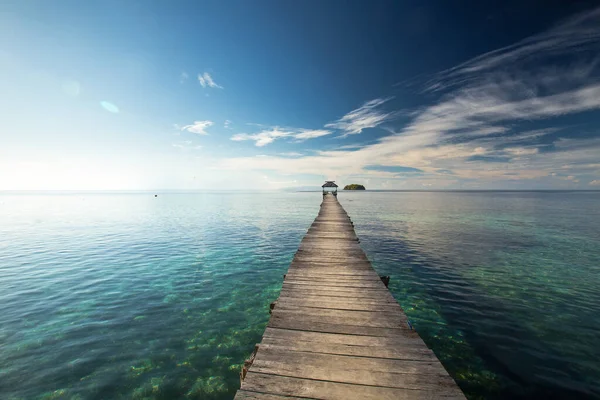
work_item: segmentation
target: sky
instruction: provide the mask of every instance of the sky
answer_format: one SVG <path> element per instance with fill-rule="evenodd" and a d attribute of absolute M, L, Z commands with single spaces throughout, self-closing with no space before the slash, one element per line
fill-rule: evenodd
<path fill-rule="evenodd" d="M 315 188 L 327 179 L 343 184 L 358 183 L 370 189 L 525 189 L 600 189 L 600 9 L 597 2 L 548 0 L 524 1 L 301 1 L 74 1 L 5 0 L 0 8 L 0 190 L 194 190 Z"/>

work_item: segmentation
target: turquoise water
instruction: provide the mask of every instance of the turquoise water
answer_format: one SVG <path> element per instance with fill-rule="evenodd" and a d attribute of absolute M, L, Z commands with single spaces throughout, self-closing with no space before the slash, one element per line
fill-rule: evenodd
<path fill-rule="evenodd" d="M 223 193 L 181 194 L 165 193 L 156 198 L 151 194 L 0 195 L 0 399 L 231 399 L 239 386 L 239 367 L 259 340 L 268 320 L 268 304 L 277 298 L 283 275 L 301 239 L 318 211 L 320 193 Z M 471 398 L 600 398 L 600 206 L 600 193 L 532 192 L 409 193 L 340 192 L 340 201 L 353 218 L 362 245 L 379 273 L 392 276 L 390 287 L 420 334 Z"/>

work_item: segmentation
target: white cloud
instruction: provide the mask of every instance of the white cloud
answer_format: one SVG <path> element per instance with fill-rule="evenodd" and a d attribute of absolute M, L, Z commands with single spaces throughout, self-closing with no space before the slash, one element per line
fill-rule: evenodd
<path fill-rule="evenodd" d="M 198 80 L 202 87 L 204 88 L 208 87 L 212 88 L 216 88 L 223 89 L 223 87 L 215 82 L 211 76 L 208 72 L 204 72 L 203 74 L 198 74 Z"/>
<path fill-rule="evenodd" d="M 256 146 L 261 147 L 269 144 L 280 138 L 293 138 L 299 141 L 315 138 L 331 134 L 332 131 L 320 129 L 316 130 L 293 128 L 270 127 L 253 134 L 241 133 L 236 134 L 231 137 L 231 140 L 236 141 L 254 140 Z"/>
<path fill-rule="evenodd" d="M 181 73 L 180 76 L 179 82 L 182 84 L 189 78 L 189 76 L 185 71 Z"/>
<path fill-rule="evenodd" d="M 328 130 L 320 129 L 314 130 L 304 129 L 300 129 L 297 133 L 293 134 L 294 139 L 303 140 L 315 138 L 328 135 L 332 133 L 332 131 Z"/>
<path fill-rule="evenodd" d="M 184 130 L 193 133 L 203 135 L 208 135 L 208 132 L 206 132 L 206 129 L 214 124 L 213 122 L 208 120 L 203 120 L 205 121 L 194 121 L 194 123 L 190 125 L 188 125 L 181 127 L 181 130 Z"/>
<path fill-rule="evenodd" d="M 360 107 L 348 113 L 336 121 L 326 124 L 325 127 L 328 128 L 338 129 L 344 131 L 343 137 L 361 133 L 363 129 L 373 128 L 388 120 L 392 117 L 392 113 L 387 113 L 379 110 L 378 107 L 391 99 L 387 98 L 385 99 L 376 99 L 366 102 Z"/>
<path fill-rule="evenodd" d="M 590 182 L 589 181 L 589 185 L 596 186 L 600 186 L 600 180 L 594 180 Z"/>
<path fill-rule="evenodd" d="M 502 152 L 505 152 L 511 155 L 518 156 L 524 156 L 536 154 L 539 152 L 539 149 L 535 147 L 509 147 L 511 148 L 506 148 L 502 149 Z"/>
<path fill-rule="evenodd" d="M 240 141 L 251 140 L 255 141 L 255 146 L 261 147 L 271 143 L 279 138 L 290 136 L 292 134 L 288 131 L 276 127 L 270 129 L 264 130 L 258 133 L 254 134 L 239 133 L 232 136 L 230 140 L 236 141 Z"/>
<path fill-rule="evenodd" d="M 232 121 L 228 120 L 225 120 L 224 123 L 224 128 L 229 129 L 230 129 L 230 124 L 231 126 Z"/>

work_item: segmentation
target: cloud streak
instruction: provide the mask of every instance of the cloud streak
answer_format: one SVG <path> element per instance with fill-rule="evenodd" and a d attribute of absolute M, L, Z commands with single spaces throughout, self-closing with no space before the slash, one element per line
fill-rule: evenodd
<path fill-rule="evenodd" d="M 340 130 L 344 132 L 340 137 L 345 137 L 349 135 L 354 135 L 359 134 L 365 129 L 370 128 L 374 128 L 387 121 L 391 118 L 393 114 L 381 111 L 378 107 L 392 99 L 390 98 L 382 98 L 369 101 L 365 103 L 360 107 L 348 113 L 336 121 L 326 124 L 325 127 Z"/>
<path fill-rule="evenodd" d="M 225 89 L 220 85 L 215 82 L 212 77 L 208 72 L 204 72 L 203 74 L 198 74 L 198 80 L 200 84 L 203 88 L 208 88 L 206 87 L 212 88 Z"/>
<path fill-rule="evenodd" d="M 254 141 L 257 147 L 262 147 L 272 143 L 276 140 L 283 138 L 292 138 L 298 141 L 303 141 L 308 139 L 312 139 L 332 134 L 333 132 L 329 130 L 320 129 L 310 130 L 312 129 L 290 128 L 283 128 L 275 126 L 277 127 L 269 127 L 264 129 L 257 133 L 250 134 L 246 133 L 239 133 L 232 136 L 230 140 L 237 141 L 244 141 L 249 140 Z"/>
<path fill-rule="evenodd" d="M 205 121 L 194 121 L 194 123 L 189 125 L 184 126 L 180 128 L 183 132 L 184 131 L 201 135 L 208 135 L 208 133 L 206 129 L 215 124 L 213 122 L 208 120 L 203 120 Z"/>

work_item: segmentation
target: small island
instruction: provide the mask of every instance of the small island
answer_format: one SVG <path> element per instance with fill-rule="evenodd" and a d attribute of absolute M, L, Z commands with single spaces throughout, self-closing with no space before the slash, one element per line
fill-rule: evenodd
<path fill-rule="evenodd" d="M 363 185 L 357 184 L 349 184 L 351 185 L 346 185 L 344 188 L 344 190 L 365 190 L 365 188 Z"/>

